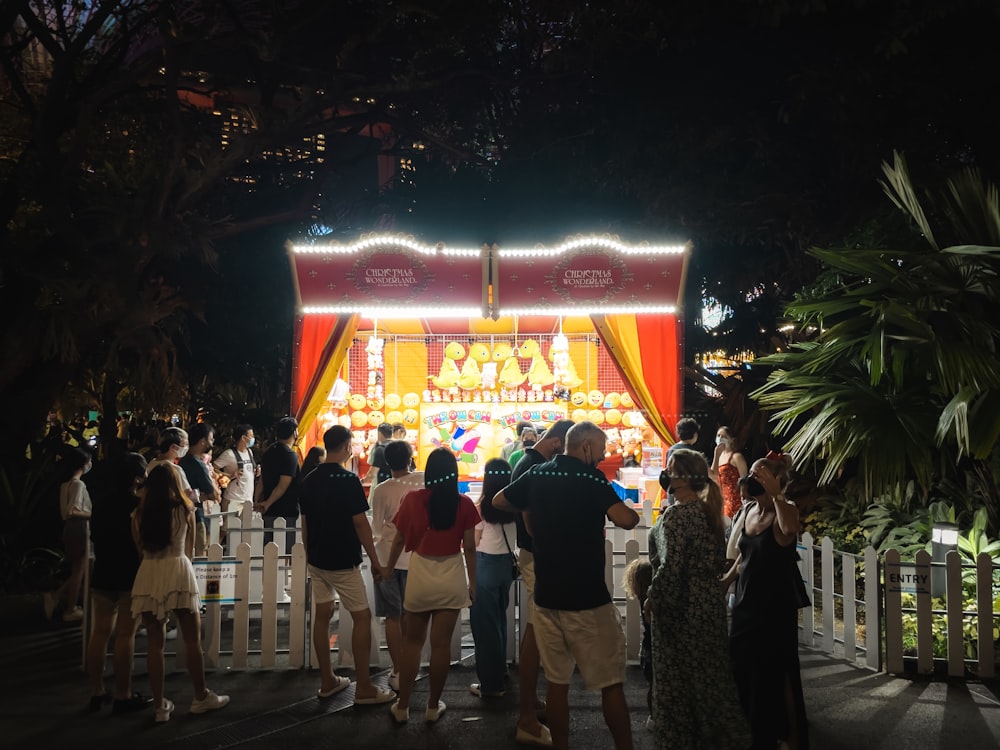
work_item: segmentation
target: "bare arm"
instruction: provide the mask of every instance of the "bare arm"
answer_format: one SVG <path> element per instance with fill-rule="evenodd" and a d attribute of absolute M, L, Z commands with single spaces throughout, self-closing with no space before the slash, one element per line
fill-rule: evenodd
<path fill-rule="evenodd" d="M 501 510 L 515 513 L 522 512 L 521 509 L 514 506 L 508 501 L 504 495 L 503 490 L 502 490 L 493 497 L 492 502 L 493 506 L 498 509 Z"/>
<path fill-rule="evenodd" d="M 384 577 L 383 569 L 374 545 L 371 527 L 366 513 L 357 513 L 352 518 L 355 530 L 362 545 L 370 560 L 372 567 L 373 576 L 376 582 L 381 581 Z"/>
<path fill-rule="evenodd" d="M 195 532 L 195 520 L 194 511 L 193 509 L 186 512 L 185 522 L 187 527 L 187 532 L 185 538 L 185 554 L 189 559 L 193 559 L 194 542 Z"/>
<path fill-rule="evenodd" d="M 477 548 L 481 545 L 481 541 L 484 529 L 484 527 L 480 525 L 477 525 L 474 530 L 475 534 L 475 544 Z"/>
<path fill-rule="evenodd" d="M 476 591 L 476 542 L 474 529 L 468 529 L 464 532 L 463 539 L 463 549 L 468 577 L 470 598 L 474 603 Z"/>
<path fill-rule="evenodd" d="M 745 459 L 743 455 L 739 453 L 734 453 L 730 460 L 737 468 L 740 477 L 745 477 L 748 471 L 748 467 Z"/>
<path fill-rule="evenodd" d="M 723 589 L 728 589 L 729 587 L 738 577 L 739 566 L 741 561 L 741 555 L 740 553 L 727 572 L 723 576 L 721 580 Z"/>
<path fill-rule="evenodd" d="M 289 475 L 281 475 L 277 484 L 268 497 L 263 502 L 259 503 L 262 511 L 265 511 L 279 499 L 283 496 L 290 486 L 293 478 Z"/>
<path fill-rule="evenodd" d="M 397 532 L 393 539 L 390 551 L 389 559 L 386 563 L 385 567 L 390 571 L 394 570 L 397 562 L 404 549 L 404 540 L 402 535 L 397 528 Z"/>
<path fill-rule="evenodd" d="M 640 519 L 638 513 L 623 502 L 617 502 L 607 510 L 607 516 L 616 526 L 627 530 L 635 527 L 638 523 Z"/>
<path fill-rule="evenodd" d="M 770 471 L 766 466 L 759 466 L 754 472 L 754 476 L 767 492 L 769 497 L 773 499 L 776 518 L 774 524 L 775 538 L 779 545 L 786 547 L 794 543 L 797 538 L 799 530 L 799 516 L 797 507 L 791 502 L 786 500 L 781 490 L 780 482 Z"/>

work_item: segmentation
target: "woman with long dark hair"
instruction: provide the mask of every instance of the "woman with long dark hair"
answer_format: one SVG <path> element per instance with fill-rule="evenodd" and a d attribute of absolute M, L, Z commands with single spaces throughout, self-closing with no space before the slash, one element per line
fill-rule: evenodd
<path fill-rule="evenodd" d="M 191 704 L 191 713 L 199 714 L 224 707 L 230 701 L 228 696 L 216 694 L 206 688 L 200 633 L 200 594 L 191 559 L 193 553 L 195 516 L 193 504 L 181 486 L 180 473 L 173 466 L 162 464 L 152 468 L 145 481 L 140 504 L 133 516 L 132 535 L 143 557 L 132 588 L 132 615 L 142 617 L 148 636 L 147 660 L 156 722 L 168 722 L 175 704 L 164 696 L 164 652 L 165 626 L 168 612 L 173 611 L 185 643 L 186 665 L 194 686 L 194 699 Z"/>
<path fill-rule="evenodd" d="M 743 750 L 749 745 L 750 735 L 739 704 L 729 658 L 724 591 L 719 582 L 725 563 L 723 500 L 719 487 L 710 479 L 707 461 L 701 453 L 684 448 L 671 451 L 659 480 L 662 488 L 671 492 L 677 501 L 662 512 L 649 535 L 649 557 L 654 571 L 646 604 L 651 616 L 654 732 L 658 748 L 712 748 L 716 750 Z"/>
<path fill-rule="evenodd" d="M 397 530 L 386 566 L 392 570 L 404 548 L 413 552 L 410 560 L 404 603 L 403 625 L 404 643 L 400 667 L 398 700 L 390 706 L 393 716 L 398 723 L 408 722 L 410 697 L 419 666 L 420 654 L 430 624 L 431 647 L 429 693 L 425 717 L 428 722 L 435 722 L 447 707 L 440 699 L 450 665 L 450 642 L 460 611 L 475 599 L 477 583 L 474 528 L 481 518 L 470 498 L 458 492 L 458 471 L 456 458 L 451 451 L 440 447 L 429 454 L 424 471 L 425 488 L 407 492 L 393 521 Z"/>
<path fill-rule="evenodd" d="M 512 570 L 515 559 L 513 549 L 516 545 L 515 514 L 499 510 L 492 505 L 493 496 L 510 483 L 511 465 L 502 458 L 494 458 L 486 462 L 481 496 L 478 505 L 482 520 L 476 527 L 477 588 L 475 601 L 471 607 L 470 622 L 475 645 L 477 676 L 480 680 L 470 686 L 470 692 L 480 697 L 503 696 L 507 667 L 507 622 L 506 613 L 513 576 Z"/>

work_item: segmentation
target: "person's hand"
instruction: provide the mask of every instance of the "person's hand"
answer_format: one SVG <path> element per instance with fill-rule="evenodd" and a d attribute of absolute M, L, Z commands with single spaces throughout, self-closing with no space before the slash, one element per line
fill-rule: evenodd
<path fill-rule="evenodd" d="M 726 445 L 724 443 L 720 443 L 715 446 L 714 453 L 714 457 L 718 460 L 726 449 Z"/>
<path fill-rule="evenodd" d="M 386 577 L 385 572 L 383 567 L 380 563 L 376 562 L 372 562 L 371 568 L 374 582 L 379 583 L 383 581 Z"/>
<path fill-rule="evenodd" d="M 769 497 L 773 498 L 782 493 L 779 480 L 774 475 L 766 465 L 762 464 L 751 470 L 750 475 L 756 479 L 766 491 Z"/>

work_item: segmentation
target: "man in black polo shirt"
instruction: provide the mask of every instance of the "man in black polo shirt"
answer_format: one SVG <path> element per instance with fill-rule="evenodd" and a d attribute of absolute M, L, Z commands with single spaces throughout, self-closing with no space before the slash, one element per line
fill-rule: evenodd
<path fill-rule="evenodd" d="M 368 505 L 360 479 L 341 465 L 350 455 L 352 432 L 340 425 L 334 425 L 323 436 L 328 458 L 302 480 L 300 494 L 302 533 L 316 607 L 312 630 L 313 642 L 321 675 L 321 685 L 317 693 L 319 699 L 327 698 L 347 687 L 350 681 L 333 673 L 330 660 L 329 628 L 334 606 L 335 593 L 339 595 L 343 609 L 350 612 L 353 627 L 351 645 L 357 683 L 354 704 L 361 705 L 384 703 L 395 699 L 395 693 L 372 685 L 368 667 L 371 642 L 371 616 L 365 585 L 360 571 L 362 546 L 370 558 L 375 583 L 381 582 L 383 572 L 375 549 L 371 527 L 367 515 Z"/>
<path fill-rule="evenodd" d="M 605 583 L 605 518 L 624 529 L 635 528 L 640 516 L 620 500 L 609 482 L 595 466 L 604 458 L 606 439 L 604 432 L 594 423 L 585 421 L 575 424 L 566 435 L 566 453 L 535 467 L 497 494 L 492 504 L 499 509 L 525 513 L 525 525 L 532 536 L 535 567 L 534 628 L 540 656 L 548 682 L 547 713 L 554 748 L 567 750 L 569 743 L 568 691 L 574 665 L 578 666 L 587 688 L 601 690 L 603 712 L 617 750 L 632 748 L 630 717 L 623 688 L 625 676 L 625 643 L 620 617 Z"/>
<path fill-rule="evenodd" d="M 537 718 L 538 699 L 537 694 L 538 672 L 541 665 L 534 631 L 532 614 L 535 579 L 532 539 L 525 527 L 522 514 L 517 514 L 516 521 L 518 563 L 526 593 L 526 601 L 523 605 L 523 635 L 520 648 L 519 685 L 520 709 L 517 732 L 521 742 L 531 742 L 531 738 L 543 738 L 548 734 Z M 570 418 L 554 422 L 531 447 L 526 448 L 522 457 L 512 469 L 512 482 L 536 465 L 552 460 L 555 455 L 563 452 L 567 431 L 575 424 Z"/>

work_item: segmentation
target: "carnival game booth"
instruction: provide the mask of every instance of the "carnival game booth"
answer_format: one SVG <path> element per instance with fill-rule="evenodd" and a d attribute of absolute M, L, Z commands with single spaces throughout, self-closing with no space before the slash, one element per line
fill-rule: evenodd
<path fill-rule="evenodd" d="M 480 480 L 485 463 L 513 438 L 515 425 L 521 419 L 545 426 L 560 418 L 589 419 L 606 429 L 612 454 L 637 454 L 645 443 L 646 464 L 661 465 L 659 446 L 671 444 L 681 401 L 682 346 L 679 313 L 689 245 L 628 245 L 612 237 L 574 237 L 555 247 L 513 248 L 493 247 L 461 248 L 426 244 L 401 236 L 368 236 L 349 244 L 288 245 L 298 304 L 294 351 L 292 401 L 300 425 L 301 451 L 321 441 L 322 432 L 337 422 L 353 430 L 355 456 L 362 465 L 380 422 L 403 423 L 416 452 L 418 469 L 432 449 L 445 446 L 456 454 L 463 483 Z"/>

